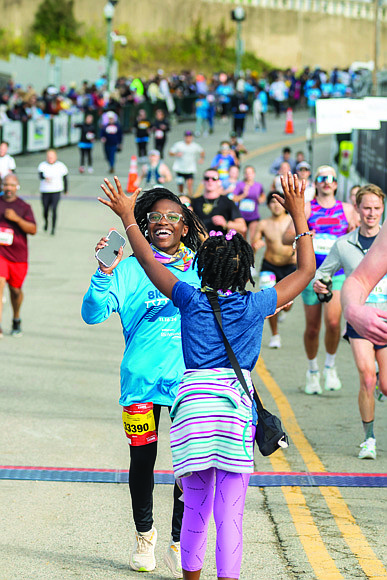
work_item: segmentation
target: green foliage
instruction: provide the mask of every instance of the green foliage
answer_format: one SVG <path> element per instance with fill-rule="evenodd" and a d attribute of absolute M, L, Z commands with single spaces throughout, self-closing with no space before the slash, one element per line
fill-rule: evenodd
<path fill-rule="evenodd" d="M 119 63 L 120 75 L 138 75 L 151 76 L 160 68 L 168 72 L 190 69 L 207 75 L 217 71 L 224 71 L 229 74 L 234 71 L 236 62 L 235 49 L 235 29 L 227 27 L 223 19 L 218 26 L 204 26 L 201 20 L 197 20 L 186 34 L 178 34 L 174 31 L 161 30 L 155 33 L 133 37 L 130 29 L 120 26 L 119 33 L 126 35 L 128 41 L 125 48 L 116 43 L 114 55 Z M 96 59 L 106 54 L 106 28 L 97 29 L 76 23 L 73 14 L 73 0 L 43 0 L 37 11 L 34 24 L 29 35 L 17 38 L 13 37 L 9 30 L 0 29 L 0 57 L 8 57 L 11 52 L 25 57 L 30 52 L 43 56 L 48 53 L 54 56 L 67 57 L 71 54 L 81 57 L 89 56 Z M 259 59 L 253 53 L 245 53 L 242 58 L 242 68 L 255 71 L 259 74 L 271 68 L 269 64 Z"/>
<path fill-rule="evenodd" d="M 41 37 L 49 44 L 54 44 L 58 41 L 72 43 L 79 40 L 78 29 L 79 31 L 79 25 L 76 20 L 74 15 L 73 8 L 74 0 L 42 0 L 37 10 L 32 28 L 33 34 Z"/>
<path fill-rule="evenodd" d="M 124 48 L 116 47 L 115 56 L 120 63 L 120 74 L 154 74 L 159 67 L 167 71 L 175 71 L 186 68 L 207 74 L 222 70 L 230 74 L 235 70 L 236 58 L 235 51 L 233 47 L 235 32 L 227 28 L 223 19 L 217 27 L 203 27 L 201 20 L 197 20 L 188 33 L 179 35 L 174 31 L 161 31 L 135 38 L 128 32 L 128 45 Z M 262 73 L 270 68 L 269 64 L 259 59 L 253 53 L 244 53 L 242 60 L 242 67 Z"/>

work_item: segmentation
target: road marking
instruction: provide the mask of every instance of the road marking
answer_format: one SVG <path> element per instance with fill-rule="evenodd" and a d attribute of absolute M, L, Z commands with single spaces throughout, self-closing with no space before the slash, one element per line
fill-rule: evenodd
<path fill-rule="evenodd" d="M 284 139 L 275 143 L 269 144 L 261 147 L 249 152 L 243 156 L 243 163 L 261 155 L 268 153 L 281 147 L 286 143 L 286 145 L 293 145 L 307 141 L 306 140 L 306 136 L 305 135 L 301 136 L 295 137 L 288 139 L 284 138 Z M 332 137 L 325 135 L 315 135 L 313 139 L 319 139 L 324 138 L 326 139 Z"/>
<path fill-rule="evenodd" d="M 350 511 L 338 488 L 334 487 L 319 487 L 320 492 L 324 498 L 346 543 L 358 561 L 366 576 L 370 580 L 379 580 L 387 578 L 387 571 L 370 546 L 367 540 Z M 264 384 L 275 401 L 285 428 L 309 470 L 316 472 L 326 472 L 325 467 L 306 438 L 301 429 L 289 402 L 267 369 L 262 358 L 259 358 L 255 369 Z M 319 548 L 314 548 L 306 542 L 302 544 L 309 550 L 306 554 L 313 568 L 320 568 L 325 553 Z M 284 465 L 287 461 L 281 449 L 271 459 L 273 467 L 276 471 L 283 470 Z M 292 509 L 291 513 L 297 528 L 305 511 L 306 503 L 304 508 Z M 292 497 L 286 490 L 293 488 L 285 488 L 284 494 L 288 505 L 291 500 L 298 502 L 298 506 L 302 505 L 300 497 Z M 317 578 L 328 578 L 327 574 Z M 278 454 L 283 456 L 277 458 Z"/>

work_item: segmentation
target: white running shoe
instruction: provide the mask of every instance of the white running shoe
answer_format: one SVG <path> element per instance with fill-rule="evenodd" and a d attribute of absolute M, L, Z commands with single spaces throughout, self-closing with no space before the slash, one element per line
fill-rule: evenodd
<path fill-rule="evenodd" d="M 281 348 L 281 338 L 279 334 L 277 334 L 272 336 L 269 342 L 269 348 L 275 349 L 280 348 Z"/>
<path fill-rule="evenodd" d="M 322 390 L 320 384 L 320 371 L 311 371 L 307 370 L 306 374 L 306 378 L 305 393 L 309 395 L 322 395 Z"/>
<path fill-rule="evenodd" d="M 341 389 L 342 385 L 340 380 L 337 374 L 336 368 L 334 367 L 325 367 L 323 373 L 325 380 L 324 388 L 328 391 L 336 391 Z"/>
<path fill-rule="evenodd" d="M 382 393 L 378 384 L 376 384 L 374 395 L 375 395 L 375 399 L 380 402 L 384 402 L 387 400 L 387 396 Z"/>
<path fill-rule="evenodd" d="M 164 557 L 164 561 L 167 566 L 171 572 L 174 578 L 183 578 L 183 575 L 181 563 L 180 542 L 174 542 L 172 537 L 169 546 L 166 553 Z"/>
<path fill-rule="evenodd" d="M 360 444 L 361 449 L 358 456 L 359 459 L 376 459 L 376 439 L 371 437 L 370 437 Z"/>
<path fill-rule="evenodd" d="M 143 533 L 135 532 L 135 541 L 130 559 L 130 566 L 133 570 L 141 572 L 150 572 L 154 570 L 156 566 L 156 561 L 154 553 L 157 539 L 157 531 L 155 527 L 153 527 L 149 532 Z"/>

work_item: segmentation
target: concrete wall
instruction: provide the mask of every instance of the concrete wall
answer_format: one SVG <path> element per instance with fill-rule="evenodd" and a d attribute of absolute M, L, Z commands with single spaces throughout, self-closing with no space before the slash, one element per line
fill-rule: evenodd
<path fill-rule="evenodd" d="M 287 9 L 276 9 L 268 7 L 246 6 L 247 18 L 243 25 L 243 38 L 246 49 L 279 67 L 313 65 L 318 64 L 323 67 L 347 66 L 354 61 L 367 61 L 373 59 L 373 47 L 374 25 L 371 19 L 358 19 L 338 14 L 324 14 L 322 5 L 315 11 L 289 9 L 289 5 L 283 1 Z M 160 30 L 181 32 L 188 29 L 196 19 L 201 18 L 204 25 L 219 24 L 223 18 L 232 31 L 236 25 L 230 21 L 231 3 L 197 0 L 119 0 L 114 21 L 114 28 L 120 31 L 120 23 L 125 28 L 133 31 L 133 35 L 154 32 Z M 39 4 L 39 0 L 0 0 L 0 8 L 3 18 L 3 23 L 7 22 L 10 29 L 20 34 L 32 23 L 34 14 Z M 75 16 L 80 21 L 104 29 L 103 8 L 107 0 L 75 0 Z M 387 66 L 387 23 L 383 17 L 381 38 L 380 67 Z"/>

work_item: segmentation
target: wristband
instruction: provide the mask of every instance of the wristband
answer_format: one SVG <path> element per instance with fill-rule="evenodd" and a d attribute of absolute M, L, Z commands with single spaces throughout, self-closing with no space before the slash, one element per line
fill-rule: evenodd
<path fill-rule="evenodd" d="M 139 227 L 137 223 L 131 223 L 133 224 L 129 224 L 125 229 L 126 234 L 127 232 L 127 230 L 132 227 L 135 226 Z"/>
<path fill-rule="evenodd" d="M 98 267 L 97 272 L 102 275 L 104 276 L 113 277 L 113 273 L 108 274 L 108 273 L 103 272 L 100 267 Z"/>
<path fill-rule="evenodd" d="M 313 235 L 311 231 L 307 231 L 297 235 L 294 240 L 293 245 L 293 249 L 296 249 L 296 244 L 298 240 L 299 239 L 304 236 L 308 235 L 312 237 L 312 235 Z"/>

